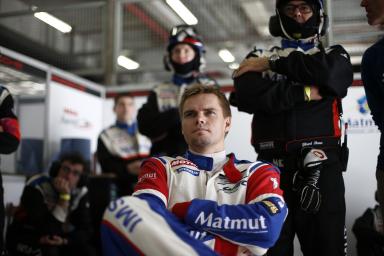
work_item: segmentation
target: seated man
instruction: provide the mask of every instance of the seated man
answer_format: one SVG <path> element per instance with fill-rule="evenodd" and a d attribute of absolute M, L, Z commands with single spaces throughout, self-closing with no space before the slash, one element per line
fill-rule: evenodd
<path fill-rule="evenodd" d="M 9 228 L 7 239 L 8 248 L 11 255 L 40 255 L 44 256 L 69 255 L 73 256 L 78 255 L 95 255 L 94 249 L 90 244 L 90 239 L 92 234 L 91 219 L 89 210 L 88 191 L 85 185 L 86 177 L 86 163 L 80 155 L 76 154 L 68 154 L 62 156 L 60 160 L 52 164 L 49 175 L 39 174 L 32 177 L 28 180 L 21 197 L 20 207 L 16 211 L 13 222 Z"/>
<path fill-rule="evenodd" d="M 104 255 L 263 255 L 275 242 L 279 236 L 287 211 L 279 186 L 280 178 L 278 169 L 271 165 L 263 162 L 252 162 L 237 160 L 233 153 L 226 155 L 224 147 L 224 139 L 231 125 L 231 115 L 229 102 L 217 87 L 197 84 L 188 87 L 182 97 L 179 110 L 181 119 L 182 132 L 189 148 L 184 157 L 153 157 L 143 163 L 138 183 L 132 196 L 123 197 L 111 203 L 105 212 L 101 230 Z"/>

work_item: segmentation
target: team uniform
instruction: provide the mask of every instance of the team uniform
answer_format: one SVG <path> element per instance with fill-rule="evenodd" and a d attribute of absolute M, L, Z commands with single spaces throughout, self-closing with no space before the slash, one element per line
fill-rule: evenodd
<path fill-rule="evenodd" d="M 129 173 L 126 166 L 133 161 L 146 158 L 149 154 L 151 143 L 148 138 L 139 133 L 136 122 L 130 125 L 123 123 L 115 122 L 117 123 L 104 130 L 101 133 L 98 140 L 97 155 L 103 173 L 113 173 L 117 175 L 117 182 L 119 190 L 119 194 L 124 195 L 131 194 L 137 181 L 137 176 Z"/>
<path fill-rule="evenodd" d="M 348 87 L 352 84 L 353 74 L 349 56 L 343 47 L 338 44 L 325 49 L 316 39 L 326 31 L 312 32 L 316 26 L 311 25 L 302 32 L 313 38 L 298 40 L 291 38 L 294 33 L 288 34 L 286 29 L 297 28 L 293 20 L 278 12 L 277 26 L 281 30 L 278 35 L 283 37 L 281 46 L 266 50 L 254 49 L 247 57 L 268 57 L 270 69 L 263 72 L 248 72 L 234 79 L 235 101 L 239 110 L 253 114 L 252 127 L 252 144 L 258 154 L 258 159 L 275 163 L 281 170 L 281 187 L 284 192 L 284 198 L 290 211 L 278 241 L 268 252 L 268 256 L 293 256 L 293 237 L 297 234 L 303 254 L 313 256 L 345 255 L 346 251 L 344 182 L 342 173 L 347 161 L 343 158 L 345 147 L 341 147 L 341 136 L 340 117 L 342 113 L 341 98 L 346 96 Z M 302 152 L 308 152 L 322 155 L 322 161 L 310 168 L 305 167 L 305 156 Z M 322 100 L 310 100 L 309 96 L 305 98 L 305 87 L 318 86 Z M 314 12 L 313 17 L 321 20 L 323 10 L 321 1 L 305 1 L 321 9 Z M 310 187 L 315 196 L 311 197 L 303 189 L 303 182 Z M 277 1 L 277 12 L 281 5 L 290 1 Z M 296 25 L 299 29 L 307 27 Z M 320 29 L 324 25 L 322 20 Z M 274 60 L 271 56 L 278 56 Z"/>
<path fill-rule="evenodd" d="M 263 162 L 238 161 L 233 154 L 226 156 L 224 151 L 208 156 L 197 155 L 190 152 L 186 153 L 185 157 L 167 157 L 151 158 L 143 164 L 138 184 L 132 197 L 124 197 L 112 202 L 105 212 L 102 228 L 103 249 L 105 254 L 116 255 L 263 255 L 274 243 L 278 237 L 287 212 L 279 185 L 280 180 L 278 168 Z"/>

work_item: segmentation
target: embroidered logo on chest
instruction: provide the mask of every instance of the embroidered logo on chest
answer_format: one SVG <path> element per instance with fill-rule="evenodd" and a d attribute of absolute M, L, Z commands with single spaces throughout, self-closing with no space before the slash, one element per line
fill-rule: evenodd
<path fill-rule="evenodd" d="M 223 191 L 223 192 L 228 194 L 237 192 L 241 186 L 246 186 L 247 184 L 247 180 L 245 176 L 243 179 L 236 183 L 232 183 L 228 181 L 228 180 L 225 176 L 221 175 L 218 178 L 217 184 L 219 188 L 218 191 Z"/>
<path fill-rule="evenodd" d="M 172 169 L 177 173 L 185 172 L 190 174 L 194 176 L 199 176 L 200 172 L 200 171 L 197 166 L 193 163 L 187 160 L 182 159 L 172 160 L 171 165 Z"/>

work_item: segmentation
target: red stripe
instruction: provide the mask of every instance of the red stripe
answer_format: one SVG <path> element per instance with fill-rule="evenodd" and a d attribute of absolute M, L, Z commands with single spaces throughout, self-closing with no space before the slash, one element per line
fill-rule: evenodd
<path fill-rule="evenodd" d="M 228 241 L 221 238 L 221 237 L 217 237 L 216 236 L 215 241 L 214 251 L 218 253 L 219 255 L 224 256 L 230 256 L 237 255 L 238 247 L 238 245 L 236 245 Z"/>
<path fill-rule="evenodd" d="M 138 182 L 134 190 L 136 191 L 144 189 L 153 189 L 160 192 L 168 199 L 169 194 L 167 180 L 167 172 L 164 166 L 160 161 L 154 158 L 150 158 L 144 162 L 140 169 L 140 174 L 138 178 Z"/>
<path fill-rule="evenodd" d="M 339 126 L 339 112 L 337 100 L 334 100 L 333 103 L 332 107 L 333 115 L 333 121 L 334 133 L 335 137 L 340 137 L 341 135 L 341 130 Z"/>
<path fill-rule="evenodd" d="M 122 237 L 139 255 L 145 255 L 139 248 L 128 239 L 124 233 L 123 233 L 113 225 L 113 224 L 106 220 L 103 220 L 101 224 L 107 227 L 113 231 L 113 232 L 118 233 L 118 235 Z"/>
<path fill-rule="evenodd" d="M 126 4 L 125 7 L 128 11 L 134 15 L 142 22 L 151 30 L 157 34 L 164 42 L 168 40 L 168 32 L 161 26 L 152 18 L 148 15 L 140 8 L 135 4 Z"/>
<path fill-rule="evenodd" d="M 269 165 L 265 165 L 258 168 L 252 173 L 248 180 L 247 185 L 247 189 L 246 194 L 245 203 L 248 203 L 259 196 L 265 194 L 274 194 L 282 196 L 284 192 L 280 188 L 280 174 L 276 171 L 275 167 Z"/>
<path fill-rule="evenodd" d="M 73 82 L 60 77 L 56 75 L 52 75 L 52 76 L 51 80 L 62 84 L 72 88 L 77 89 L 81 91 L 86 91 L 86 87 L 84 86 Z"/>
<path fill-rule="evenodd" d="M 0 124 L 4 131 L 5 132 L 10 134 L 17 138 L 19 141 L 21 136 L 20 132 L 20 129 L 18 120 L 14 118 L 3 118 L 0 120 Z"/>
<path fill-rule="evenodd" d="M 135 154 L 135 155 L 124 158 L 122 159 L 126 160 L 139 159 L 148 158 L 149 156 L 149 154 Z"/>

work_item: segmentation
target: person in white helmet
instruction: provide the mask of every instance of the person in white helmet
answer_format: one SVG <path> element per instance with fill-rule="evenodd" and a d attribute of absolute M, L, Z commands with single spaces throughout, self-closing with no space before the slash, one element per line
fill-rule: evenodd
<path fill-rule="evenodd" d="M 352 84 L 353 73 L 349 55 L 341 45 L 335 45 L 325 49 L 319 39 L 327 32 L 327 17 L 324 11 L 322 0 L 276 0 L 276 14 L 270 18 L 270 31 L 273 36 L 282 38 L 281 45 L 268 50 L 256 49 L 250 53 L 234 73 L 235 94 L 231 98 L 239 110 L 253 114 L 252 131 L 252 144 L 258 154 L 258 159 L 273 162 L 281 168 L 281 184 L 288 207 L 289 213 L 278 242 L 267 252 L 268 256 L 292 256 L 294 252 L 293 242 L 296 234 L 304 256 L 338 256 L 346 254 L 344 181 L 342 171 L 346 168 L 348 148 L 341 145 L 341 98 L 346 96 L 348 87 Z"/>
<path fill-rule="evenodd" d="M 138 121 L 139 131 L 144 135 L 150 138 L 152 143 L 151 151 L 151 155 L 179 155 L 184 153 L 187 148 L 187 145 L 181 133 L 180 124 L 180 119 L 178 113 L 178 105 L 181 95 L 186 87 L 193 83 L 198 82 L 204 84 L 217 84 L 201 72 L 205 64 L 204 58 L 205 48 L 201 37 L 193 26 L 183 25 L 179 25 L 171 29 L 166 53 L 164 57 L 164 62 L 166 70 L 173 72 L 171 81 L 160 84 L 155 87 L 148 97 L 147 101 L 141 108 L 138 113 Z"/>

